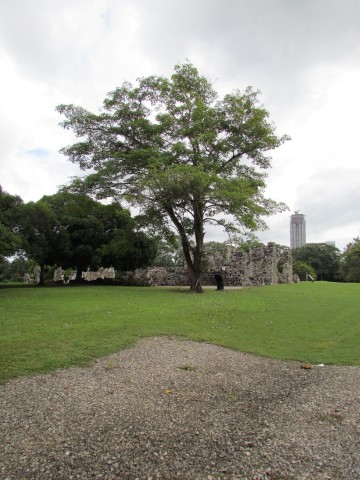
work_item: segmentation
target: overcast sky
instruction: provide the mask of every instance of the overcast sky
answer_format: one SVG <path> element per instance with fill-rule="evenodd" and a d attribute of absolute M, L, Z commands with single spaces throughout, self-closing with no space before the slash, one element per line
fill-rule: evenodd
<path fill-rule="evenodd" d="M 54 107 L 62 103 L 72 103 L 97 112 L 107 93 L 127 80 L 135 82 L 136 78 L 153 74 L 170 76 L 175 65 L 188 59 L 211 81 L 220 95 L 250 85 L 262 92 L 261 98 L 280 134 L 288 133 L 293 139 L 272 153 L 272 167 L 268 179 L 267 196 L 287 204 L 291 210 L 268 219 L 269 230 L 259 235 L 262 240 L 288 245 L 290 214 L 297 210 L 306 215 L 307 242 L 335 241 L 340 250 L 354 237 L 360 235 L 360 157 L 358 145 L 360 136 L 360 0 L 51 0 L 0 0 L 0 7 L 0 146 L 1 184 L 4 190 L 21 196 L 24 201 L 37 200 L 46 194 L 54 194 L 59 186 L 78 173 L 77 168 L 59 153 L 59 149 L 73 141 L 71 134 L 57 125 L 62 119 Z M 211 230 L 206 240 L 225 240 Z"/>

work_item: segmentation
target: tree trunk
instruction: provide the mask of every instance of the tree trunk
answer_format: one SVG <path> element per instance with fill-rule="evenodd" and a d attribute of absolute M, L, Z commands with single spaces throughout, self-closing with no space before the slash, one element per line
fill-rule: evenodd
<path fill-rule="evenodd" d="M 201 273 L 196 271 L 193 264 L 192 263 L 190 267 L 188 264 L 189 275 L 190 279 L 190 290 L 197 293 L 202 293 L 203 291 L 201 283 Z"/>
<path fill-rule="evenodd" d="M 201 293 L 203 292 L 201 281 L 201 265 L 203 242 L 204 235 L 203 228 L 203 223 L 201 215 L 194 215 L 195 218 L 194 223 L 194 229 L 196 244 L 194 249 L 192 249 L 188 238 L 184 228 L 171 207 L 166 210 L 180 235 L 184 256 L 189 273 L 190 281 L 190 291 Z"/>
<path fill-rule="evenodd" d="M 193 250 L 193 259 L 194 273 L 195 283 L 193 287 L 194 290 L 199 293 L 202 293 L 201 279 L 202 267 L 203 244 L 204 240 L 203 217 L 203 206 L 201 201 L 196 194 L 194 197 L 193 205 L 194 213 L 194 224 L 195 246 Z"/>

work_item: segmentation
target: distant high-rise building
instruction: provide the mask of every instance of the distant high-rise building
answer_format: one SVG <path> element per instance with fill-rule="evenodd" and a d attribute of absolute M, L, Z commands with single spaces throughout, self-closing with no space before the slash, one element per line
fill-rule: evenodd
<path fill-rule="evenodd" d="M 306 232 L 305 215 L 301 214 L 296 210 L 292 216 L 291 214 L 290 229 L 290 246 L 292 249 L 300 247 L 306 244 Z"/>

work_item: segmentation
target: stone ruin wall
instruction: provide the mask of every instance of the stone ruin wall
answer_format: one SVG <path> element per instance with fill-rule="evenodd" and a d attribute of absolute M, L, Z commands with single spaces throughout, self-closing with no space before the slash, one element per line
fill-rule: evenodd
<path fill-rule="evenodd" d="M 219 255 L 215 255 L 208 261 L 208 271 L 202 276 L 202 285 L 216 285 L 214 274 L 220 273 L 226 286 L 257 286 L 284 283 L 293 283 L 292 257 L 290 248 L 272 243 L 267 245 L 254 247 L 247 251 L 229 251 L 226 261 Z M 117 272 L 116 280 L 123 285 L 149 286 L 153 285 L 164 286 L 186 286 L 190 284 L 187 268 L 171 267 L 151 267 L 146 269 L 138 269 L 133 272 Z M 98 279 L 115 279 L 115 269 L 111 268 L 100 268 L 97 272 L 88 271 L 82 273 L 82 278 L 87 281 L 94 281 Z M 68 278 L 64 278 L 64 271 L 60 267 L 55 270 L 54 281 L 67 283 L 76 278 L 76 270 Z"/>
<path fill-rule="evenodd" d="M 225 264 L 223 259 L 219 256 L 214 256 L 209 263 L 208 272 L 202 276 L 202 285 L 216 285 L 214 273 L 220 273 L 223 278 L 225 286 L 257 286 L 284 283 L 292 283 L 293 279 L 292 258 L 290 248 L 271 243 L 266 246 L 259 246 L 251 248 L 248 252 L 244 251 L 236 251 L 229 253 L 228 257 Z M 182 286 L 189 285 L 189 276 L 186 268 L 172 267 L 152 267 L 147 269 L 139 269 L 133 272 L 128 272 L 123 274 L 122 282 L 126 284 L 139 285 Z"/>
<path fill-rule="evenodd" d="M 227 265 L 215 264 L 208 273 L 213 277 L 215 273 L 220 271 L 225 285 L 238 286 L 258 286 L 292 282 L 293 275 L 291 251 L 288 247 L 277 245 L 274 243 L 270 243 L 266 246 L 259 246 L 251 248 L 249 251 L 237 251 L 231 252 Z"/>
<path fill-rule="evenodd" d="M 189 278 L 187 268 L 175 267 L 150 267 L 146 269 L 138 269 L 133 272 L 121 272 L 119 281 L 125 285 L 150 286 L 184 286 L 189 285 Z"/>
<path fill-rule="evenodd" d="M 89 268 L 86 272 L 82 272 L 82 278 L 86 281 L 95 281 L 99 279 L 115 279 L 115 271 L 113 267 L 105 268 L 101 267 L 96 271 L 92 271 L 91 272 Z M 64 270 L 59 266 L 54 273 L 54 279 L 53 277 L 54 282 L 59 282 L 68 283 L 71 281 L 76 279 L 76 270 L 74 270 L 66 276 Z"/>

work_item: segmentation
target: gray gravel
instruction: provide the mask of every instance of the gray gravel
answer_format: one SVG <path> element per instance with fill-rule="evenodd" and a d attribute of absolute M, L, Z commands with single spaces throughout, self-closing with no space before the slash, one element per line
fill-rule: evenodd
<path fill-rule="evenodd" d="M 99 360 L 91 368 L 75 368 L 12 381 L 0 387 L 0 478 L 12 480 L 31 479 L 229 479 L 273 480 L 306 479 L 360 479 L 360 367 L 316 366 L 308 370 L 302 369 L 299 363 L 278 361 L 232 351 L 221 347 L 165 337 L 142 340 L 133 348 Z"/>

